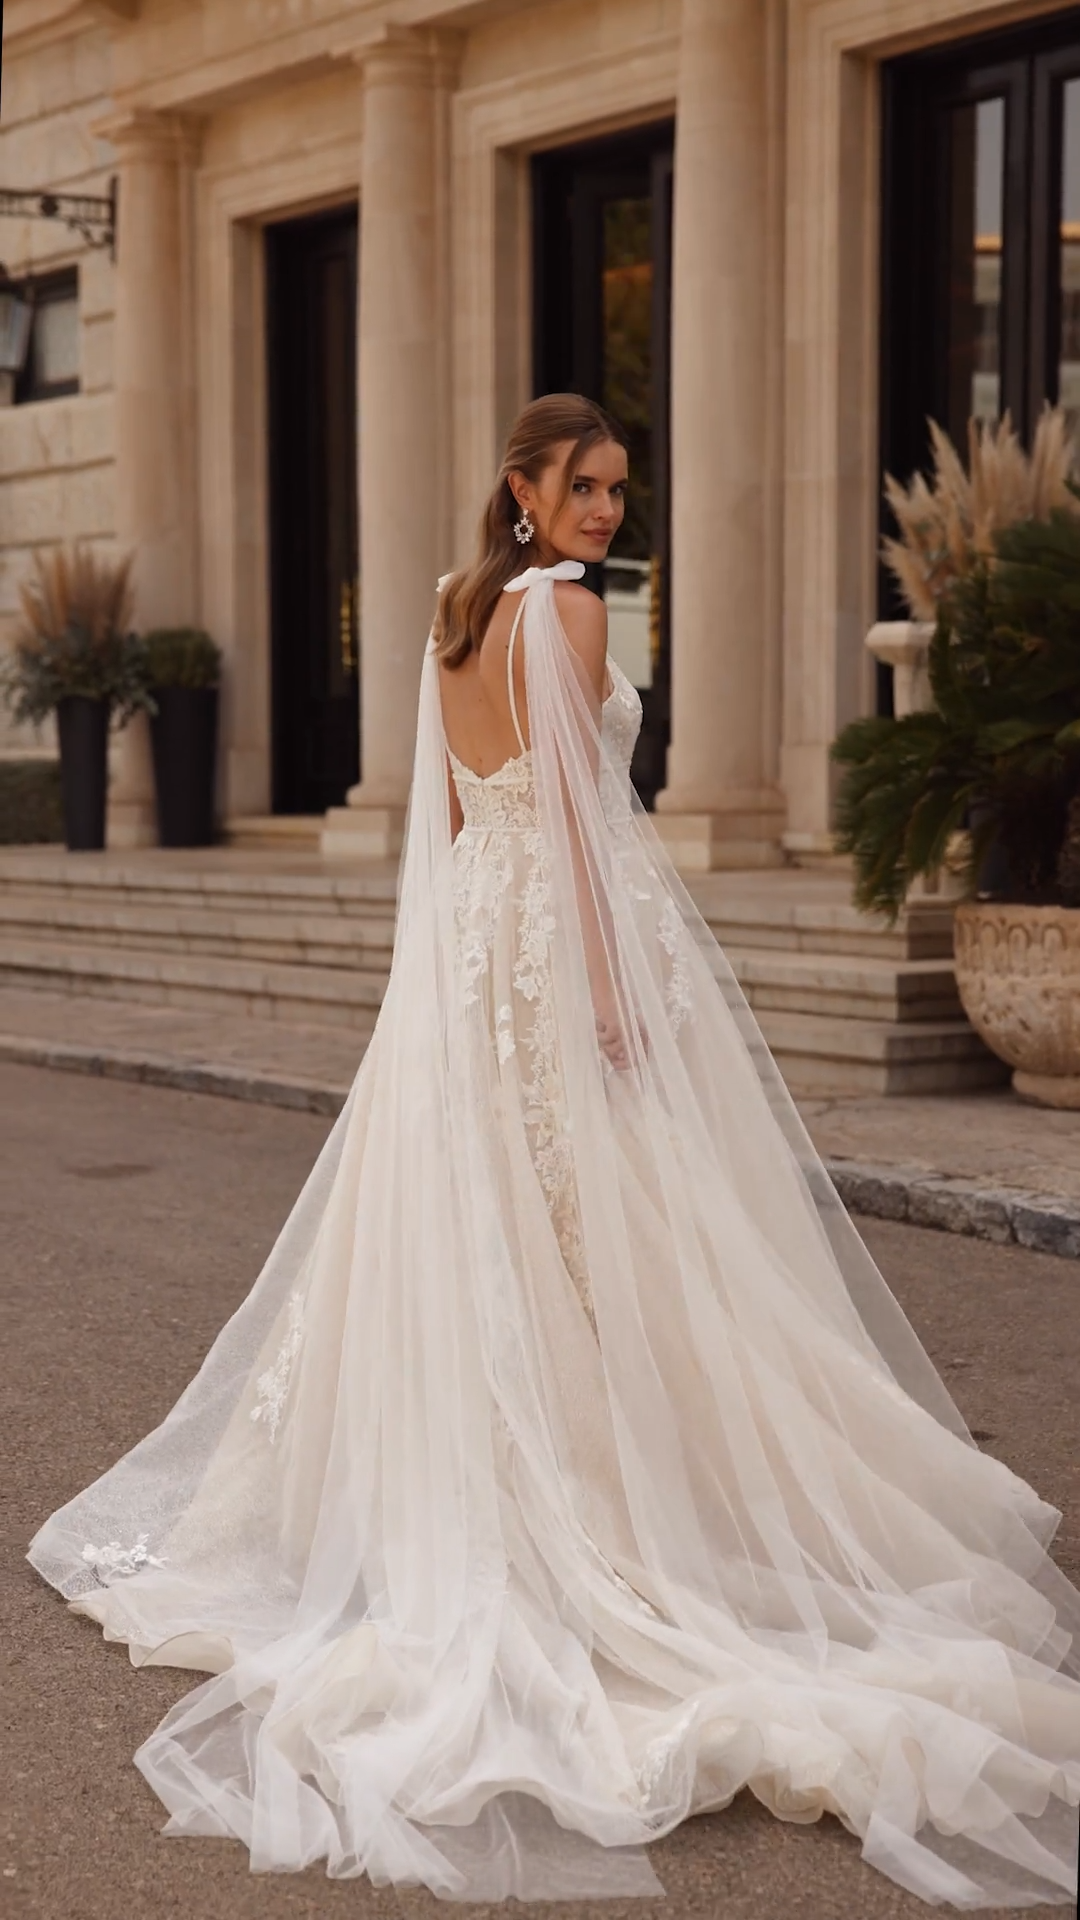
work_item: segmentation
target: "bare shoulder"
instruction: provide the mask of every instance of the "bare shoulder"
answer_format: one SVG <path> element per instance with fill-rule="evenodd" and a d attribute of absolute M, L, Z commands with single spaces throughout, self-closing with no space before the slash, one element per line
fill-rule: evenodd
<path fill-rule="evenodd" d="M 580 659 L 599 690 L 603 683 L 607 650 L 608 615 L 603 599 L 577 581 L 555 581 L 554 595 L 560 621 L 570 646 Z"/>

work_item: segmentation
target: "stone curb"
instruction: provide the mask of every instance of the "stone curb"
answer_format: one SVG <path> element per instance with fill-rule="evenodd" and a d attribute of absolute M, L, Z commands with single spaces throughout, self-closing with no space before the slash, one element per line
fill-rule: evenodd
<path fill-rule="evenodd" d="M 866 1164 L 843 1158 L 825 1158 L 825 1165 L 846 1207 L 853 1213 L 985 1239 L 1071 1259 L 1080 1259 L 1080 1206 L 1062 1198 L 939 1175 L 922 1168 Z M 336 1118 L 344 1103 L 348 1088 L 237 1066 L 180 1061 L 172 1057 L 0 1034 L 0 1060 L 243 1100 Z"/>
<path fill-rule="evenodd" d="M 1032 1193 L 1018 1189 L 982 1185 L 976 1181 L 939 1175 L 922 1168 L 870 1165 L 839 1158 L 825 1162 L 844 1204 L 852 1212 L 971 1236 L 1073 1259 L 1080 1259 L 1080 1206 L 1059 1196 Z"/>
<path fill-rule="evenodd" d="M 348 1089 L 238 1066 L 181 1061 L 169 1056 L 84 1046 L 70 1042 L 50 1043 L 20 1036 L 0 1035 L 0 1061 L 40 1066 L 185 1091 L 210 1094 L 336 1117 L 344 1103 Z"/>

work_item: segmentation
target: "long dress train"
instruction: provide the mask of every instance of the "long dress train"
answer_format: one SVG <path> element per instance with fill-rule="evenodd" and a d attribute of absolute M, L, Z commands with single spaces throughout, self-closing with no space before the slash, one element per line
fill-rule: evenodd
<path fill-rule="evenodd" d="M 837 1200 L 724 958 L 676 876 L 628 778 L 641 701 L 616 666 L 601 708 L 564 639 L 552 581 L 581 571 L 569 563 L 517 579 L 531 743 L 486 779 L 450 759 L 466 824 L 451 843 L 436 659 L 425 654 L 393 965 L 380 1020 L 346 1103 L 256 1284 L 161 1427 L 43 1525 L 29 1551 L 34 1566 L 138 1663 L 188 1666 L 209 1676 L 170 1711 L 136 1756 L 177 1832 L 238 1836 L 256 1868 L 295 1869 L 322 1858 L 332 1873 L 423 1884 L 452 1899 L 659 1893 L 644 1847 L 694 1812 L 725 1807 L 744 1785 L 785 1820 L 838 1816 L 873 1864 L 927 1901 L 965 1907 L 1068 1902 L 1075 1888 L 1080 1768 L 1080 1597 L 1046 1553 L 1061 1516 L 999 1460 L 983 1455 Z M 630 1064 L 616 1072 L 597 1043 L 597 996 L 619 1012 Z"/>

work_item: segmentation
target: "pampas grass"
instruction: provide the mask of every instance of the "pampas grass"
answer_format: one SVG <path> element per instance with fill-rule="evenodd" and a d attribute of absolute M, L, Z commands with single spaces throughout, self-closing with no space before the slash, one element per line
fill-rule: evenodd
<path fill-rule="evenodd" d="M 992 559 L 995 532 L 1025 520 L 1046 520 L 1056 508 L 1080 517 L 1080 500 L 1069 485 L 1076 455 L 1061 408 L 1045 407 L 1038 423 L 1030 456 L 1024 451 L 1007 411 L 999 423 L 969 421 L 967 470 L 948 435 L 933 421 L 929 422 L 934 463 L 931 479 L 918 473 L 906 487 L 887 474 L 884 489 L 898 526 L 899 537 L 884 540 L 881 552 L 915 620 L 935 621 L 941 597 L 978 562 Z"/>
<path fill-rule="evenodd" d="M 87 547 L 76 545 L 70 549 L 55 548 L 46 555 L 35 552 L 33 577 L 20 585 L 19 594 L 25 625 L 18 638 L 22 644 L 58 642 L 74 629 L 81 633 L 91 647 L 98 648 L 129 629 L 132 617 L 131 554 L 116 560 L 106 559 Z"/>
<path fill-rule="evenodd" d="M 154 707 L 147 686 L 145 648 L 129 627 L 132 614 L 131 556 L 111 560 L 79 545 L 35 555 L 32 575 L 19 588 L 23 619 L 9 654 L 0 663 L 0 695 L 17 721 L 39 726 L 65 698 L 80 697 L 108 701 L 113 718 L 122 725 L 137 709 Z"/>

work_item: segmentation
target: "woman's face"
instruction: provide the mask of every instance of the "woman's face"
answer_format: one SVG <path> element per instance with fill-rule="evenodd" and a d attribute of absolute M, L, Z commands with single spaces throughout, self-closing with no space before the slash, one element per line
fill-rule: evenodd
<path fill-rule="evenodd" d="M 580 458 L 566 502 L 557 508 L 567 461 L 574 442 L 558 443 L 553 449 L 553 459 L 534 484 L 518 473 L 512 476 L 511 485 L 519 504 L 528 510 L 535 527 L 532 551 L 545 563 L 567 558 L 588 563 L 603 559 L 624 516 L 628 466 L 626 451 L 614 441 L 606 440 L 591 446 Z"/>

